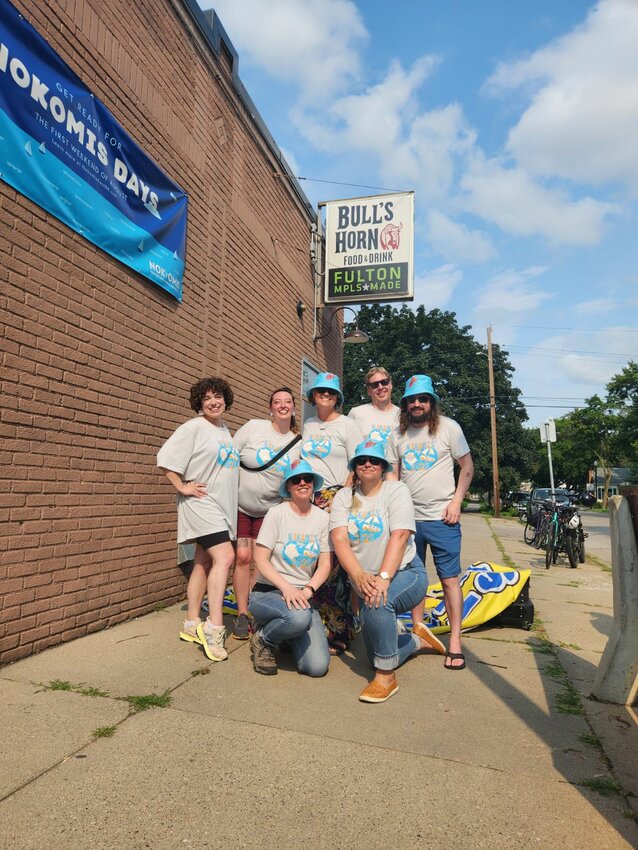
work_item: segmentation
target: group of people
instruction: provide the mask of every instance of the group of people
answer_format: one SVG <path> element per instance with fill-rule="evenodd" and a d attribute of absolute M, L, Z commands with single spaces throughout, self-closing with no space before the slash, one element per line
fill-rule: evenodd
<path fill-rule="evenodd" d="M 440 414 L 439 398 L 428 375 L 412 375 L 398 406 L 392 403 L 392 380 L 385 368 L 373 367 L 364 378 L 370 402 L 353 408 L 346 417 L 340 411 L 344 401 L 338 376 L 325 372 L 318 375 L 307 396 L 317 412 L 298 429 L 293 392 L 286 386 L 273 391 L 269 400 L 270 419 L 250 419 L 232 437 L 222 418 L 233 402 L 233 390 L 223 378 L 204 378 L 191 388 L 190 405 L 198 415 L 180 426 L 159 450 L 157 463 L 177 492 L 178 543 L 197 543 L 187 591 L 187 614 L 179 638 L 201 645 L 210 661 L 227 659 L 222 608 L 231 567 L 238 612 L 231 631 L 235 639 L 249 640 L 254 670 L 265 675 L 277 674 L 276 648 L 290 650 L 300 673 L 318 677 L 327 674 L 331 655 L 343 653 L 360 627 L 374 677 L 358 696 L 362 702 L 384 702 L 398 690 L 395 669 L 420 650 L 433 649 L 445 656 L 445 669 L 461 670 L 466 666 L 461 646 L 462 595 L 460 585 L 461 505 L 473 475 L 472 456 L 459 424 Z M 449 649 L 423 623 L 427 581 L 425 563 L 428 545 L 441 583 L 450 627 Z M 412 632 L 398 628 L 397 615 L 412 611 Z M 199 619 L 204 595 L 208 597 L 208 618 Z M 455 461 L 459 465 L 458 481 L 454 474 Z"/>

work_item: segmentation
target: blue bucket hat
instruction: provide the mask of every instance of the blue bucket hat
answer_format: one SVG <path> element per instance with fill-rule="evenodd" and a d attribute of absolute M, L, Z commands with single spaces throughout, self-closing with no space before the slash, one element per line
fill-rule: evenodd
<path fill-rule="evenodd" d="M 437 402 L 441 399 L 434 390 L 431 377 L 425 375 L 417 374 L 408 379 L 401 401 L 413 395 L 430 394 Z"/>
<path fill-rule="evenodd" d="M 312 394 L 315 389 L 334 389 L 338 394 L 339 404 L 343 404 L 344 398 L 343 394 L 341 390 L 340 381 L 339 377 L 333 373 L 325 372 L 318 375 L 317 376 L 314 383 L 308 390 L 308 397 L 314 405 L 313 395 Z"/>
<path fill-rule="evenodd" d="M 290 494 L 287 489 L 286 485 L 289 479 L 302 474 L 309 474 L 313 475 L 313 493 L 320 489 L 323 485 L 324 481 L 323 477 L 313 471 L 308 462 L 300 458 L 292 462 L 285 471 L 283 481 L 279 489 L 279 494 L 283 500 L 290 499 Z"/>
<path fill-rule="evenodd" d="M 356 458 L 364 456 L 380 458 L 383 462 L 384 466 L 384 471 L 388 471 L 391 467 L 391 465 L 385 456 L 385 446 L 383 442 L 375 440 L 367 439 L 358 444 L 348 466 L 351 471 L 354 471 Z"/>

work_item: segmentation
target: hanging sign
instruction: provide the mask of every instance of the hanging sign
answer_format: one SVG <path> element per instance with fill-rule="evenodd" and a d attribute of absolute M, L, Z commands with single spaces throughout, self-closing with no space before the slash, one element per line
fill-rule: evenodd
<path fill-rule="evenodd" d="M 7 0 L 0 0 L 0 178 L 97 246 L 181 300 L 186 238 L 187 196 L 132 139 L 105 106 L 88 89 L 69 66 Z"/>
<path fill-rule="evenodd" d="M 413 248 L 414 192 L 385 195 L 326 202 L 326 232 L 325 303 L 355 303 L 403 301 L 413 299 Z"/>

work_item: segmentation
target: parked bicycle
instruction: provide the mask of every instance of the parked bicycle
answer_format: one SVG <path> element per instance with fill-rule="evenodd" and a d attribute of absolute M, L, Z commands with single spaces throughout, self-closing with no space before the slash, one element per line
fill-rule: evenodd
<path fill-rule="evenodd" d="M 544 539 L 545 557 L 545 566 L 548 570 L 551 563 L 556 563 L 559 549 L 561 534 L 560 513 L 560 509 L 557 503 L 549 501 L 546 505 L 549 515 L 549 519 L 547 523 L 547 531 Z"/>
<path fill-rule="evenodd" d="M 528 516 L 524 531 L 524 542 L 533 546 L 537 549 L 544 548 L 547 537 L 551 515 L 550 507 L 553 507 L 553 503 L 543 501 L 536 505 L 533 512 L 528 509 Z"/>
<path fill-rule="evenodd" d="M 547 528 L 547 535 L 544 541 L 545 547 L 545 565 L 548 570 L 550 563 L 556 563 L 559 554 L 566 553 L 571 568 L 576 568 L 579 562 L 584 564 L 585 558 L 585 547 L 584 540 L 586 536 L 582 526 L 582 521 L 577 508 L 573 505 L 559 505 L 548 501 L 545 505 L 551 515 Z"/>
<path fill-rule="evenodd" d="M 571 567 L 574 568 L 580 563 L 585 563 L 585 539 L 588 535 L 584 531 L 580 514 L 578 510 L 574 505 L 561 511 L 561 528 L 562 544 L 567 555 Z"/>

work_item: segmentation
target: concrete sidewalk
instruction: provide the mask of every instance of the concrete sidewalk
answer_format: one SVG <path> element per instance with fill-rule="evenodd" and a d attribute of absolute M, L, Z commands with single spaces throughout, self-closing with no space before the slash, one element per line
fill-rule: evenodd
<path fill-rule="evenodd" d="M 15 850 L 141 849 L 303 847 L 349 850 L 360 848 L 555 848 L 580 850 L 636 847 L 638 828 L 627 792 L 637 793 L 638 738 L 634 717 L 622 707 L 592 703 L 587 697 L 611 621 L 611 573 L 587 563 L 573 571 L 563 562 L 546 571 L 537 553 L 522 543 L 522 525 L 510 520 L 486 521 L 475 513 L 464 515 L 464 562 L 504 559 L 497 542 L 517 565 L 532 568 L 531 594 L 541 623 L 533 633 L 489 626 L 465 635 L 466 671 L 445 672 L 440 656 L 422 654 L 399 670 L 400 692 L 384 705 L 364 705 L 356 699 L 369 674 L 356 641 L 352 652 L 333 660 L 327 678 L 314 681 L 298 675 L 284 655 L 278 677 L 260 677 L 252 671 L 247 644 L 229 640 L 230 660 L 220 664 L 210 664 L 200 649 L 176 639 L 183 613 L 178 605 L 18 662 L 0 671 L 1 774 L 0 781 L 0 845 Z M 127 695 L 169 694 L 170 706 L 131 714 Z M 612 787 L 616 783 L 626 792 L 604 795 L 587 786 Z M 582 702 L 586 715 L 562 713 L 556 706 L 560 702 L 576 710 Z M 49 689 L 55 680 L 77 686 L 75 691 Z M 96 737 L 96 730 L 111 728 L 111 737 Z"/>

